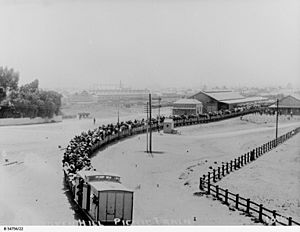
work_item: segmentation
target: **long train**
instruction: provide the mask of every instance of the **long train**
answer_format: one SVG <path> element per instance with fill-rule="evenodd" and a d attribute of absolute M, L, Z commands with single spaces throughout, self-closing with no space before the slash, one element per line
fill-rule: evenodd
<path fill-rule="evenodd" d="M 82 170 L 75 173 L 71 172 L 68 163 L 64 163 L 63 168 L 65 181 L 72 193 L 75 202 L 80 208 L 84 214 L 88 217 L 91 222 L 99 224 L 130 225 L 133 219 L 133 191 L 122 185 L 120 180 L 120 176 L 113 174 L 105 173 L 101 173 L 94 170 Z M 260 111 L 258 108 L 253 108 L 242 111 L 234 112 L 229 112 L 222 114 L 218 114 L 191 116 L 173 116 L 174 126 L 176 127 L 197 124 L 207 123 L 227 119 Z M 93 154 L 100 148 L 120 139 L 130 136 L 146 132 L 147 130 L 147 125 L 142 125 L 140 126 L 124 130 L 114 134 L 106 136 L 101 140 L 96 142 L 90 146 L 91 154 Z M 151 125 L 152 130 L 162 129 L 163 125 L 156 122 Z"/>

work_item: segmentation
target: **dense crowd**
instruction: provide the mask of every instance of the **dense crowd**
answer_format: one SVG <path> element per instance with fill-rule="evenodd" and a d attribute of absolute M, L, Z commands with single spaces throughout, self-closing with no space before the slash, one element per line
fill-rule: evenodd
<path fill-rule="evenodd" d="M 62 162 L 64 167 L 67 168 L 68 173 L 73 174 L 83 169 L 85 170 L 89 170 L 93 169 L 91 162 L 89 157 L 92 155 L 93 151 L 92 149 L 94 145 L 98 144 L 99 142 L 104 141 L 107 136 L 115 135 L 126 130 L 131 130 L 146 125 L 146 120 L 142 119 L 141 120 L 127 121 L 114 124 L 103 125 L 92 130 L 88 130 L 87 132 L 82 132 L 81 134 L 74 137 L 66 148 L 64 154 Z M 160 123 L 163 123 L 165 117 L 161 117 L 156 119 L 153 118 L 151 121 L 155 128 L 159 126 L 158 122 L 160 119 Z"/>
<path fill-rule="evenodd" d="M 93 152 L 93 149 L 99 142 L 104 141 L 107 136 L 115 135 L 120 133 L 126 130 L 128 131 L 132 131 L 136 128 L 139 128 L 147 124 L 146 120 L 142 119 L 141 120 L 137 120 L 122 122 L 114 124 L 103 125 L 96 128 L 92 130 L 88 130 L 87 132 L 82 132 L 81 134 L 74 137 L 66 148 L 64 153 L 62 162 L 64 167 L 70 175 L 74 175 L 76 173 L 81 170 L 92 170 L 93 168 L 91 164 L 90 158 Z M 170 116 L 174 121 L 182 119 L 189 119 L 197 117 L 201 119 L 202 118 L 210 119 L 215 116 L 220 116 L 224 115 L 243 111 L 249 109 L 254 108 L 244 107 L 240 107 L 229 110 L 223 110 L 216 112 L 211 112 L 207 114 L 173 116 Z M 162 125 L 166 117 L 162 117 L 152 118 L 151 122 L 152 128 L 159 130 L 160 125 Z"/>

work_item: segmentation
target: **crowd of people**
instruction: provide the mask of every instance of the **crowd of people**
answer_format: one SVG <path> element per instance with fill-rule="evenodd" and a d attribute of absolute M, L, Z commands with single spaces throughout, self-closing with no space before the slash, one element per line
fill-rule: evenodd
<path fill-rule="evenodd" d="M 89 130 L 78 135 L 73 138 L 65 149 L 62 162 L 64 167 L 67 168 L 68 174 L 74 174 L 81 170 L 89 170 L 93 169 L 91 164 L 90 157 L 94 151 L 93 150 L 94 145 L 98 144 L 99 142 L 104 141 L 107 136 L 115 135 L 126 130 L 131 130 L 146 125 L 146 120 L 142 119 L 141 120 L 137 120 L 122 122 L 114 124 L 103 125 L 98 127 L 93 130 Z M 152 125 L 156 128 L 160 124 L 157 122 L 163 123 L 165 117 L 161 117 L 156 119 L 153 118 L 151 121 Z"/>
<path fill-rule="evenodd" d="M 92 130 L 88 130 L 87 132 L 83 132 L 79 135 L 77 135 L 71 140 L 69 144 L 65 149 L 62 162 L 65 169 L 67 170 L 68 174 L 75 174 L 81 170 L 91 170 L 93 169 L 90 158 L 94 151 L 94 147 L 102 141 L 108 136 L 119 134 L 125 130 L 132 131 L 136 128 L 139 128 L 146 125 L 147 123 L 145 119 L 140 119 L 142 120 L 137 120 L 122 122 L 114 124 L 103 125 L 96 128 Z M 243 108 L 239 107 L 227 112 L 226 110 L 221 112 L 221 111 L 216 114 L 215 112 L 206 114 L 193 115 L 169 116 L 175 121 L 181 119 L 189 119 L 194 117 L 210 119 L 213 116 L 228 114 L 235 112 L 243 111 L 250 108 Z M 159 130 L 163 123 L 166 117 L 162 116 L 156 118 L 152 118 L 151 122 L 152 128 Z"/>

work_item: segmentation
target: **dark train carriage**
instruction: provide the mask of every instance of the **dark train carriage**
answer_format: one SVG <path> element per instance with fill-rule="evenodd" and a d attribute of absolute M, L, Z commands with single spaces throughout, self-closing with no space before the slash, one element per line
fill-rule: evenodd
<path fill-rule="evenodd" d="M 117 224 L 127 225 L 131 224 L 132 220 L 133 212 L 133 192 L 121 184 L 119 176 L 114 174 L 95 172 L 97 171 L 81 171 L 77 173 L 76 181 L 75 200 L 85 213 L 92 221 L 96 222 L 100 222 L 102 224 Z"/>

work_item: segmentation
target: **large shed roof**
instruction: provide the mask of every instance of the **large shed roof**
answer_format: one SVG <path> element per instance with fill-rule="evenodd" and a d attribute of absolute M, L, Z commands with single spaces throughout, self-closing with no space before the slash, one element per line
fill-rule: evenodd
<path fill-rule="evenodd" d="M 258 102 L 267 100 L 267 98 L 261 97 L 247 97 L 249 98 L 238 99 L 228 100 L 220 101 L 227 104 L 243 104 L 253 102 Z"/>
<path fill-rule="evenodd" d="M 201 102 L 196 99 L 189 99 L 183 98 L 185 99 L 180 99 L 174 102 L 173 104 L 202 104 Z"/>
<path fill-rule="evenodd" d="M 223 90 L 219 91 L 201 91 L 196 94 L 195 93 L 192 97 L 196 96 L 197 94 L 202 93 L 212 98 L 213 98 L 218 101 L 233 100 L 239 99 L 243 99 L 246 97 L 244 97 L 240 94 L 237 92 L 235 92 L 227 90 Z"/>
<path fill-rule="evenodd" d="M 206 91 L 208 92 L 203 92 L 206 94 L 219 101 L 230 100 L 239 99 L 243 99 L 244 97 L 238 93 L 237 92 L 229 91 Z"/>

